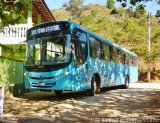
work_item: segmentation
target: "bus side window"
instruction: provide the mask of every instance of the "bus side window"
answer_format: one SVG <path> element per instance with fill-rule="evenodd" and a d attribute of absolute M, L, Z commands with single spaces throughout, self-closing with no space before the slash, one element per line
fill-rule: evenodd
<path fill-rule="evenodd" d="M 125 63 L 126 65 L 130 65 L 130 55 L 126 54 L 126 58 Z"/>
<path fill-rule="evenodd" d="M 133 65 L 133 60 L 131 54 L 129 57 L 129 62 L 132 67 Z"/>
<path fill-rule="evenodd" d="M 134 67 L 135 66 L 136 68 L 138 60 L 136 56 L 135 59 Z"/>
<path fill-rule="evenodd" d="M 113 57 L 112 58 L 113 62 L 115 62 L 116 64 L 117 60 L 117 49 L 115 47 L 111 47 L 113 48 L 112 53 Z"/>
<path fill-rule="evenodd" d="M 101 42 L 98 40 L 92 37 L 90 37 L 90 49 L 91 57 L 96 58 L 97 58 L 101 59 L 102 57 L 101 46 Z"/>
<path fill-rule="evenodd" d="M 128 65 L 129 65 L 129 55 L 124 53 L 123 56 L 123 64 Z"/>
<path fill-rule="evenodd" d="M 132 57 L 132 66 L 134 66 L 134 57 L 132 55 L 131 59 Z"/>
<path fill-rule="evenodd" d="M 123 54 L 123 61 L 122 59 L 124 65 L 125 63 L 126 65 L 126 54 Z"/>
<path fill-rule="evenodd" d="M 110 57 L 110 61 L 112 61 L 113 57 L 113 47 L 111 46 L 109 46 Z"/>
<path fill-rule="evenodd" d="M 132 64 L 133 66 L 137 66 L 137 58 L 133 56 L 132 57 Z"/>
<path fill-rule="evenodd" d="M 110 61 L 110 46 L 105 43 L 102 44 L 103 48 L 103 59 L 107 61 Z"/>
<path fill-rule="evenodd" d="M 117 63 L 121 63 L 121 52 L 118 48 L 117 51 Z"/>
<path fill-rule="evenodd" d="M 120 62 L 121 64 L 125 64 L 125 53 L 122 51 L 120 51 Z"/>
<path fill-rule="evenodd" d="M 134 66 L 136 66 L 137 62 L 136 57 L 134 57 Z"/>
<path fill-rule="evenodd" d="M 132 66 L 136 65 L 135 64 L 135 57 L 132 56 Z"/>

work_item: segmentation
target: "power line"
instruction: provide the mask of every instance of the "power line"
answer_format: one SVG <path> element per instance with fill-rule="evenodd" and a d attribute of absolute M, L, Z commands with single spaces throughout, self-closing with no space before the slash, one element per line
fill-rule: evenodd
<path fill-rule="evenodd" d="M 156 2 L 158 3 L 158 0 L 155 0 L 153 4 L 152 2 L 152 4 L 148 10 L 150 12 L 151 9 Z"/>

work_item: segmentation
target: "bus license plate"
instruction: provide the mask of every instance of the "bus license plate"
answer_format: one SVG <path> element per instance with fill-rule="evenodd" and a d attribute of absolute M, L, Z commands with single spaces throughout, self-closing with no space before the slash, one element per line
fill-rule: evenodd
<path fill-rule="evenodd" d="M 39 82 L 38 85 L 40 86 L 44 86 L 46 84 L 43 82 Z"/>

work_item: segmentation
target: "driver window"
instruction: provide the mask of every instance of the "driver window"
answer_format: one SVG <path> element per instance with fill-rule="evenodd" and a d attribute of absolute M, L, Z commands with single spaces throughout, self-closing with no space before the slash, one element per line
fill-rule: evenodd
<path fill-rule="evenodd" d="M 75 54 L 76 57 L 75 60 L 76 65 L 80 65 L 84 63 L 86 61 L 87 57 L 87 37 L 86 33 L 85 33 L 82 31 L 78 29 L 77 28 L 74 32 L 74 40 Z"/>

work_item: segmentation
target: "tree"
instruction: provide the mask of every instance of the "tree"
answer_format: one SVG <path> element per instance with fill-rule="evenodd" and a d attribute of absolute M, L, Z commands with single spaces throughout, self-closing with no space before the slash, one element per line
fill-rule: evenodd
<path fill-rule="evenodd" d="M 82 12 L 82 8 L 81 10 L 80 8 L 82 5 L 84 1 L 85 0 L 69 0 L 69 1 L 67 4 L 66 2 L 63 4 L 63 8 L 64 7 L 69 11 L 70 11 L 72 15 L 74 18 L 78 18 Z"/>
<path fill-rule="evenodd" d="M 137 34 L 139 29 L 140 29 L 139 25 L 132 19 L 125 19 L 124 22 L 124 31 L 127 33 L 128 37 L 128 41 L 133 42 L 135 42 L 136 38 L 136 36 L 139 36 Z"/>
<path fill-rule="evenodd" d="M 152 65 L 149 67 L 153 67 L 150 69 L 154 71 L 155 69 L 156 71 L 155 64 L 156 60 L 160 57 L 160 52 L 159 51 L 160 45 L 159 44 L 155 44 L 151 46 L 150 59 L 148 56 L 148 52 L 146 48 L 147 46 L 146 45 L 138 46 L 134 49 L 137 54 L 142 57 L 143 57 L 147 65 L 147 63 L 149 63 Z"/>
<path fill-rule="evenodd" d="M 146 1 L 146 2 L 150 0 L 130 0 L 130 4 L 134 6 L 138 3 L 143 2 L 141 1 Z M 127 0 L 118 0 L 116 1 L 121 3 L 123 7 L 126 7 L 128 2 Z M 141 6 L 141 5 L 140 4 L 140 6 Z"/>
<path fill-rule="evenodd" d="M 140 7 L 140 8 L 144 8 L 147 6 L 143 5 L 143 4 L 149 1 L 153 1 L 151 0 L 130 0 L 129 3 L 130 1 L 130 5 L 136 6 L 136 5 Z M 126 7 L 128 3 L 128 0 L 117 0 L 117 2 L 120 2 L 122 6 L 122 7 Z M 160 17 L 160 10 L 157 10 L 157 12 L 156 17 Z M 160 6 L 160 0 L 157 0 L 157 2 Z"/>
<path fill-rule="evenodd" d="M 146 16 L 146 10 L 143 8 L 145 7 L 137 6 L 135 10 L 134 15 L 135 18 L 139 18 L 143 16 L 143 17 Z"/>
<path fill-rule="evenodd" d="M 111 14 L 118 14 L 118 11 L 114 8 L 111 12 Z"/>
<path fill-rule="evenodd" d="M 114 4 L 115 6 L 115 1 L 113 0 L 107 0 L 107 7 L 110 9 L 114 9 L 115 8 Z"/>
<path fill-rule="evenodd" d="M 24 16 L 22 12 L 22 11 L 25 7 L 27 10 L 28 6 L 29 8 L 31 3 L 30 0 L 0 0 L 0 32 L 3 31 L 3 27 L 6 26 L 11 25 L 9 24 L 13 25 L 17 23 L 20 23 L 20 21 L 23 17 L 24 19 Z"/>

